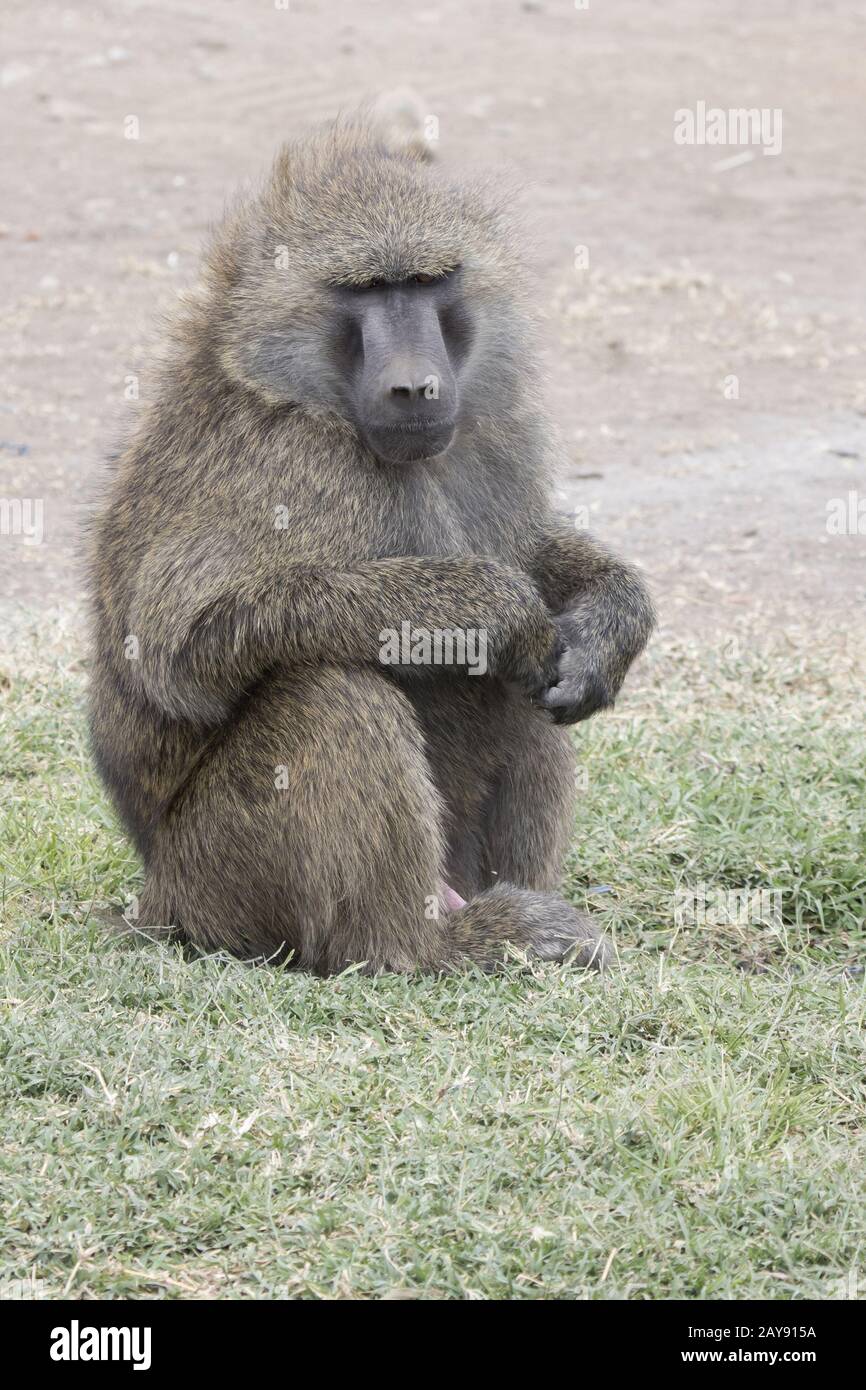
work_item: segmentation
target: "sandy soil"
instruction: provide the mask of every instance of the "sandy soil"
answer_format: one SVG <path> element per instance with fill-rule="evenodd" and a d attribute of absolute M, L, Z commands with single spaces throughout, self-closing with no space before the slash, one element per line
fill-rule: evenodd
<path fill-rule="evenodd" d="M 649 570 L 668 630 L 715 642 L 806 624 L 856 633 L 866 601 L 866 536 L 828 534 L 827 502 L 866 491 L 866 279 L 863 268 L 866 13 L 851 0 L 809 6 L 790 0 L 592 0 L 584 12 L 568 0 L 447 0 L 417 6 L 370 0 L 290 0 L 286 11 L 269 0 L 120 0 L 112 5 L 5 2 L 0 70 L 3 201 L 0 210 L 0 498 L 42 498 L 44 543 L 0 534 L 0 619 L 79 600 L 76 536 L 103 458 L 123 424 L 127 379 L 135 374 L 146 397 L 157 316 L 194 277 L 198 247 L 233 186 L 262 172 L 281 137 L 364 96 L 403 83 L 417 88 L 439 121 L 442 160 L 501 166 L 524 181 L 530 252 L 546 320 L 550 398 L 566 449 L 560 504 L 587 508 L 593 527 Z M 782 153 L 674 143 L 674 111 L 701 101 L 710 106 L 782 109 Z M 138 118 L 139 139 L 126 138 L 130 115 Z"/>

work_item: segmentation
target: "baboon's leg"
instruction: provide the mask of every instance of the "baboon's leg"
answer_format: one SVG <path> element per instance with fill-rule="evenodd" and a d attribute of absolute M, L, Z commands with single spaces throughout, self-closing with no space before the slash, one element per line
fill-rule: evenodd
<path fill-rule="evenodd" d="M 440 905 L 446 870 L 442 808 L 412 705 L 399 688 L 375 671 L 330 667 L 312 667 L 271 677 L 194 774 L 165 817 L 155 837 L 142 904 L 142 921 L 176 921 L 187 938 L 204 949 L 224 948 L 242 956 L 280 958 L 290 949 L 297 964 L 324 974 L 363 961 L 369 970 L 449 969 L 468 959 L 491 969 L 504 958 L 506 941 L 556 960 L 577 944 L 592 954 L 597 944 L 589 923 L 562 901 L 503 885 L 450 913 Z"/>
<path fill-rule="evenodd" d="M 552 724 L 544 713 L 512 700 L 512 716 L 504 743 L 505 756 L 485 809 L 485 869 L 493 882 L 504 880 L 534 890 L 552 891 L 559 888 L 565 857 L 573 831 L 575 796 L 575 757 L 568 730 Z"/>
<path fill-rule="evenodd" d="M 475 904 L 485 903 L 492 907 L 501 891 L 503 901 L 512 904 L 520 897 L 524 914 L 531 910 L 529 904 L 536 903 L 548 924 L 553 925 L 558 910 L 567 915 L 575 935 L 575 959 L 581 964 L 601 969 L 611 961 L 610 949 L 590 918 L 551 892 L 559 887 L 565 854 L 572 836 L 575 794 L 575 757 L 567 729 L 552 724 L 544 713 L 528 705 L 523 698 L 506 690 L 504 706 L 496 710 L 494 727 L 500 729 L 502 761 L 490 782 L 482 823 L 484 849 L 481 865 L 481 885 L 496 884 L 475 898 L 457 919 L 466 918 Z"/>
<path fill-rule="evenodd" d="M 541 891 L 557 888 L 572 828 L 574 797 L 574 756 L 568 732 L 554 725 L 549 716 L 498 681 L 466 678 L 419 687 L 411 692 L 424 732 L 434 779 L 445 806 L 445 824 L 448 846 L 446 875 L 449 883 L 466 897 L 502 881 Z"/>
<path fill-rule="evenodd" d="M 493 883 L 484 877 L 485 840 L 484 835 L 484 810 L 494 786 L 501 759 L 500 734 L 492 714 L 501 705 L 504 688 L 483 678 L 447 677 L 406 685 L 406 690 L 413 703 L 423 733 L 432 775 L 444 807 L 443 826 L 447 842 L 445 875 L 447 883 L 466 899 Z"/>
<path fill-rule="evenodd" d="M 433 964 L 439 953 L 439 926 L 425 917 L 439 890 L 443 852 L 439 800 L 430 777 L 421 736 L 409 704 L 397 689 L 374 672 L 323 666 L 272 675 L 196 773 L 159 828 L 141 913 L 171 915 L 189 940 L 204 948 L 224 948 L 245 957 L 293 955 L 297 964 L 328 973 L 355 961 L 368 961 L 372 968 L 405 969 Z"/>

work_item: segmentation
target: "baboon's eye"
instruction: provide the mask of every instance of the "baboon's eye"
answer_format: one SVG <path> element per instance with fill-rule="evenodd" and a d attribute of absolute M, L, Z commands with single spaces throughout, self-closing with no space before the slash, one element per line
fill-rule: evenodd
<path fill-rule="evenodd" d="M 423 285 L 440 284 L 446 282 L 459 271 L 461 267 L 457 265 L 438 274 L 432 274 L 420 272 L 411 277 L 412 282 Z"/>
<path fill-rule="evenodd" d="M 412 283 L 427 286 L 441 283 L 449 278 L 460 267 L 455 267 L 453 271 L 447 271 L 442 274 L 433 274 L 421 272 L 411 275 L 399 283 L 408 284 Z M 356 294 L 361 294 L 373 290 L 385 289 L 398 282 L 392 281 L 382 278 L 376 278 L 360 283 L 349 284 L 344 287 Z"/>

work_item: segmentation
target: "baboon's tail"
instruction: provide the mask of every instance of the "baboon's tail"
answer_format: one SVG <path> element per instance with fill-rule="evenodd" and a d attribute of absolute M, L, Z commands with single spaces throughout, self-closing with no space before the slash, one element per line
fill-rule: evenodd
<path fill-rule="evenodd" d="M 385 146 L 391 153 L 406 155 L 421 160 L 430 161 L 433 157 L 433 146 L 427 131 L 428 116 L 423 102 L 417 93 L 407 88 L 400 88 L 382 93 L 372 105 L 371 114 Z"/>
<path fill-rule="evenodd" d="M 571 960 L 582 966 L 602 970 L 612 961 L 610 948 L 589 917 L 555 895 L 530 891 L 505 883 L 500 883 L 471 900 L 457 911 L 449 912 L 444 920 L 454 955 L 454 964 L 470 960 L 486 971 L 494 969 L 506 958 L 508 943 L 539 959 L 555 961 Z"/>

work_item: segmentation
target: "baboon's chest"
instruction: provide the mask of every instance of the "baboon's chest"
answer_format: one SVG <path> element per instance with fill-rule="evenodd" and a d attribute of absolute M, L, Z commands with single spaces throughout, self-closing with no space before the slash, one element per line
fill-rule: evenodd
<path fill-rule="evenodd" d="M 381 555 L 454 555 L 476 553 L 492 554 L 507 560 L 512 558 L 516 543 L 514 532 L 515 513 L 504 507 L 499 499 L 481 490 L 474 490 L 462 480 L 419 468 L 402 480 L 399 488 L 391 490 L 382 509 L 378 540 Z"/>

